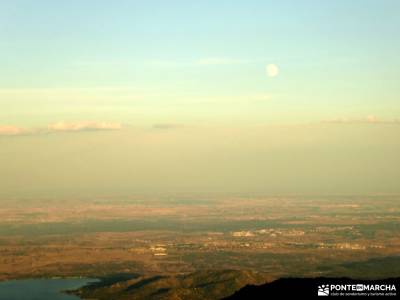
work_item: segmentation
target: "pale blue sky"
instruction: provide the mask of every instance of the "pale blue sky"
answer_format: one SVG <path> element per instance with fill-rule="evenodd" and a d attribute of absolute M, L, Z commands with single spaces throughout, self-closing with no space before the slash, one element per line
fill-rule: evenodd
<path fill-rule="evenodd" d="M 0 100 L 6 108 L 1 110 L 0 117 L 7 124 L 37 124 L 62 120 L 102 119 L 133 123 L 148 123 L 175 119 L 179 122 L 229 120 L 279 122 L 306 122 L 339 117 L 360 118 L 370 115 L 391 119 L 399 116 L 400 40 L 397 36 L 400 29 L 400 3 L 395 1 L 204 1 L 86 1 L 15 0 L 0 2 Z M 279 67 L 279 75 L 274 78 L 267 78 L 264 66 L 272 63 Z"/>
<path fill-rule="evenodd" d="M 45 195 L 95 195 L 143 192 L 204 191 L 290 193 L 399 193 L 400 139 L 400 54 L 400 0 L 262 1 L 177 1 L 13 0 L 0 3 L 0 197 L 11 197 Z"/>

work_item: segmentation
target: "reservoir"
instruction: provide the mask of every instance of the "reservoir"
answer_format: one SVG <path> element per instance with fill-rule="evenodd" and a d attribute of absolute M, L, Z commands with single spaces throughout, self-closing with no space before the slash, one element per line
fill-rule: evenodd
<path fill-rule="evenodd" d="M 0 300 L 79 300 L 80 298 L 76 296 L 63 293 L 62 291 L 76 289 L 85 285 L 91 282 L 96 282 L 98 279 L 84 278 L 58 278 L 54 279 L 34 279 L 12 280 L 0 282 Z"/>

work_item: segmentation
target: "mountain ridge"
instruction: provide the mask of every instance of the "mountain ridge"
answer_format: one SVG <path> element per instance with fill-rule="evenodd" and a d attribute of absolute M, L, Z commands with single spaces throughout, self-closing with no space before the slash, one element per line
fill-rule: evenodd
<path fill-rule="evenodd" d="M 99 282 L 93 283 L 74 291 L 68 291 L 84 299 L 115 300 L 139 299 L 160 300 L 167 300 L 190 299 L 196 300 L 205 299 L 215 300 L 227 297 L 248 284 L 261 284 L 271 279 L 267 275 L 253 271 L 235 270 L 204 270 L 187 274 L 146 276 L 135 274 L 117 274 L 101 278 Z"/>

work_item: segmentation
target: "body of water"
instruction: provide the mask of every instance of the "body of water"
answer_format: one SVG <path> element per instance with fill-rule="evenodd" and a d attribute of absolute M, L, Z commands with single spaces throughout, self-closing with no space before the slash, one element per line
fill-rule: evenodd
<path fill-rule="evenodd" d="M 76 289 L 89 283 L 97 281 L 96 279 L 84 278 L 58 278 L 56 279 L 35 279 L 13 280 L 0 282 L 0 300 L 77 300 L 81 298 L 63 293 L 62 291 Z"/>

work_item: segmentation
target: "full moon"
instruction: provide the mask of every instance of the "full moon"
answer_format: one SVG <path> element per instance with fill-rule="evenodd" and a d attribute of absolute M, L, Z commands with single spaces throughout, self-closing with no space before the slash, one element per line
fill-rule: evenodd
<path fill-rule="evenodd" d="M 273 64 L 268 64 L 266 67 L 266 71 L 268 76 L 271 77 L 276 77 L 278 75 L 279 71 L 279 69 L 277 65 Z"/>

